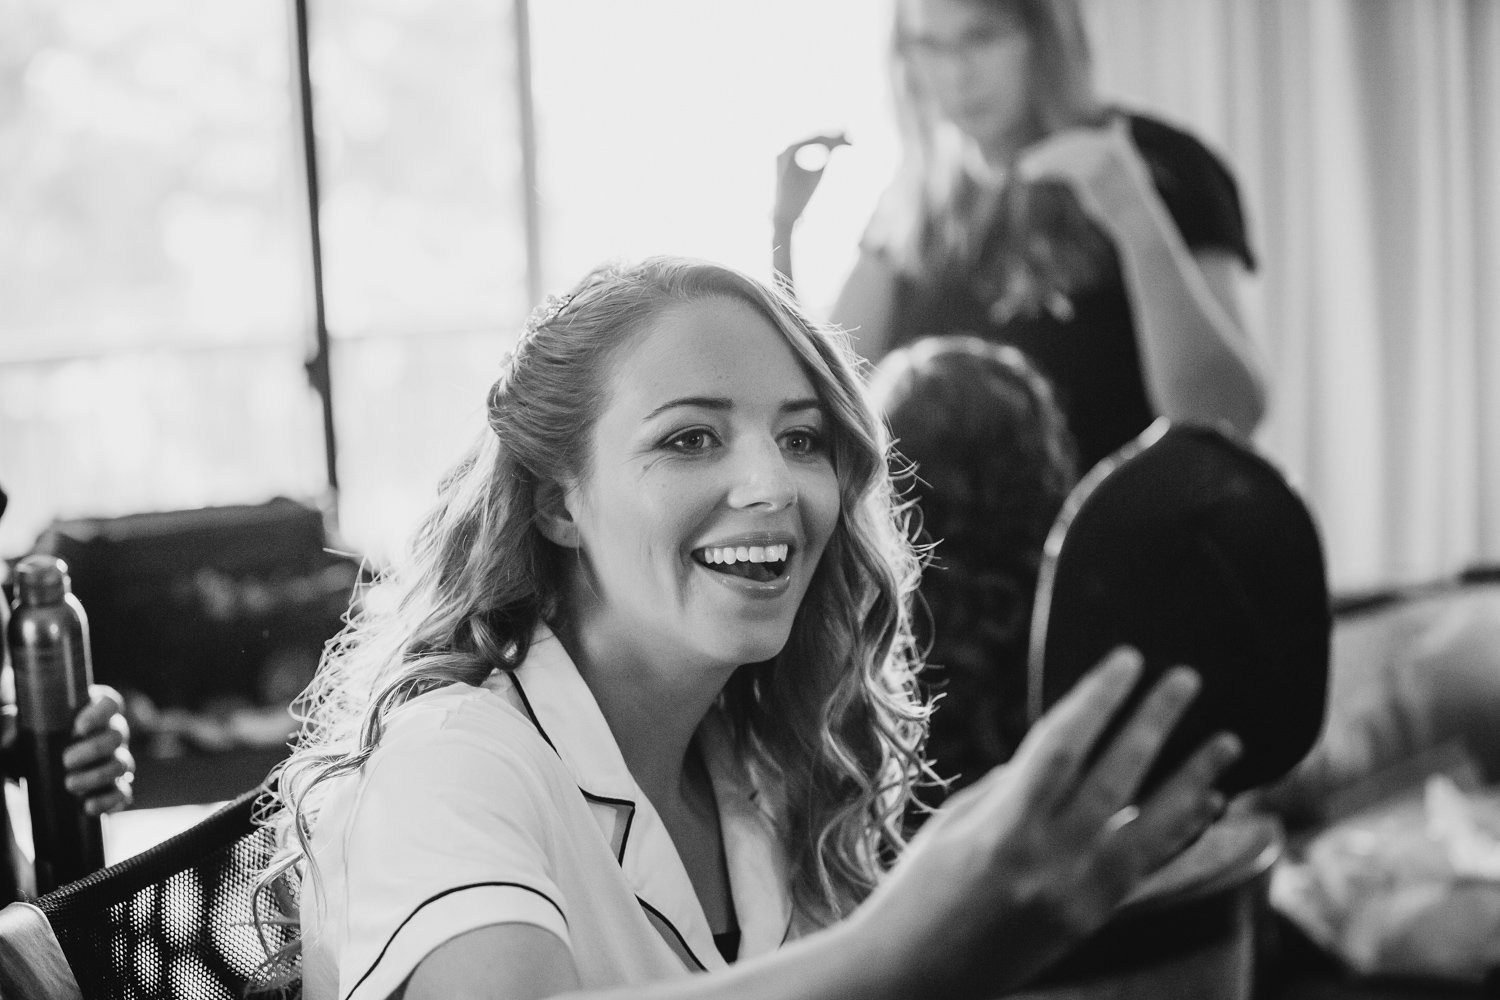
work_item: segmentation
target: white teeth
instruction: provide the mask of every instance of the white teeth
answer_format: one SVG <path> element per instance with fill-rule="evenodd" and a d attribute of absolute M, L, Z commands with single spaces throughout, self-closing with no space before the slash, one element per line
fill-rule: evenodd
<path fill-rule="evenodd" d="M 701 550 L 705 563 L 733 565 L 738 562 L 763 563 L 768 562 L 785 562 L 789 555 L 789 545 L 785 544 L 763 546 L 742 546 L 708 547 Z"/>

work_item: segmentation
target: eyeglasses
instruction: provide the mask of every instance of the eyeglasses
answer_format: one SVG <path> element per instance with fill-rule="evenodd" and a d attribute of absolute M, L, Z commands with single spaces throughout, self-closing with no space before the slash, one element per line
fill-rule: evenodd
<path fill-rule="evenodd" d="M 997 23 L 967 31 L 950 41 L 932 36 L 904 32 L 898 37 L 897 46 L 902 56 L 913 61 L 932 62 L 963 61 L 969 62 L 989 56 L 1002 46 L 1025 41 L 1024 27 L 1019 23 L 1011 24 Z"/>

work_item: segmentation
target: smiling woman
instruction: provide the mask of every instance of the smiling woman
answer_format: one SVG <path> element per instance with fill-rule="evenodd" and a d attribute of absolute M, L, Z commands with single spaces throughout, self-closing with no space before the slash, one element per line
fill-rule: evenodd
<path fill-rule="evenodd" d="M 829 423 L 812 382 L 776 327 L 764 314 L 736 299 L 715 297 L 674 304 L 657 316 L 650 331 L 616 362 L 613 395 L 599 416 L 586 477 L 569 487 L 559 503 L 544 503 L 541 530 L 552 542 L 581 553 L 570 577 L 569 600 L 579 644 L 592 646 L 610 667 L 600 683 L 626 682 L 632 660 L 651 671 L 678 657 L 713 663 L 717 669 L 705 701 L 710 701 L 738 665 L 770 659 L 785 645 L 795 616 L 834 528 L 839 510 L 839 484 L 827 443 Z M 767 547 L 786 551 L 780 562 L 767 562 Z"/>
<path fill-rule="evenodd" d="M 308 696 L 308 726 L 280 777 L 275 824 L 282 850 L 266 879 L 310 879 L 299 896 L 305 997 L 543 997 L 583 989 L 615 997 L 801 996 L 989 995 L 1019 984 L 1104 921 L 1116 902 L 1199 832 L 1223 805 L 1209 786 L 1236 753 L 1232 740 L 1212 739 L 1124 824 L 1112 824 L 1197 686 L 1189 671 L 1169 673 L 1090 767 L 1080 758 L 1139 675 L 1139 657 L 1120 651 L 1040 724 L 1011 767 L 949 803 L 908 851 L 900 825 L 916 781 L 925 708 L 915 700 L 908 601 L 918 568 L 886 476 L 886 434 L 868 405 L 844 334 L 815 326 L 781 294 L 728 267 L 657 257 L 638 265 L 601 268 L 531 323 L 488 397 L 488 429 L 445 481 L 407 559 L 380 584 L 394 599 L 373 602 L 329 651 Z"/>

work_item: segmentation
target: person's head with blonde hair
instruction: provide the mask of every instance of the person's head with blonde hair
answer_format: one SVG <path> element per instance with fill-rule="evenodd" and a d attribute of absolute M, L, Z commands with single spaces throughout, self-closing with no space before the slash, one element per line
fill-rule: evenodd
<path fill-rule="evenodd" d="M 566 635 L 579 612 L 578 596 L 600 588 L 595 558 L 555 539 L 546 507 L 557 486 L 584 484 L 614 471 L 596 469 L 596 429 L 634 345 L 692 303 L 724 302 L 753 311 L 784 339 L 814 393 L 824 426 L 817 448 L 831 465 L 836 518 L 780 651 L 735 669 L 717 702 L 788 848 L 794 900 L 804 916 L 819 924 L 846 913 L 867 894 L 901 843 L 900 817 L 920 766 L 917 750 L 925 711 L 914 697 L 907 599 L 919 572 L 886 476 L 886 431 L 867 400 L 844 334 L 814 324 L 783 294 L 731 268 L 692 259 L 657 257 L 632 265 L 602 266 L 534 317 L 488 396 L 486 429 L 441 485 L 436 505 L 421 523 L 407 560 L 376 585 L 389 593 L 366 607 L 329 651 L 305 702 L 306 722 L 299 744 L 281 774 L 283 865 L 308 859 L 306 832 L 316 819 L 326 779 L 355 770 L 374 753 L 391 712 L 419 694 L 456 681 L 477 685 L 494 669 L 516 669 L 525 659 L 538 625 Z"/>

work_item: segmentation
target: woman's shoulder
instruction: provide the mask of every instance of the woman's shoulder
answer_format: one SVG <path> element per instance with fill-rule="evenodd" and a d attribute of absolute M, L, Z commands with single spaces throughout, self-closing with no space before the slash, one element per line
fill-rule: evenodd
<path fill-rule="evenodd" d="M 456 682 L 434 688 L 412 698 L 390 712 L 381 742 L 383 746 L 404 745 L 472 743 L 487 747 L 508 745 L 520 748 L 546 744 L 516 696 L 514 687 L 505 671 L 497 670 L 479 684 Z"/>
<path fill-rule="evenodd" d="M 1187 127 L 1150 113 L 1125 107 L 1115 107 L 1112 112 L 1123 117 L 1129 124 L 1132 139 L 1144 155 L 1153 154 L 1175 160 L 1198 161 L 1229 174 L 1228 162 L 1206 142 Z"/>
<path fill-rule="evenodd" d="M 1226 249 L 1241 257 L 1248 269 L 1256 265 L 1237 181 L 1225 157 L 1187 128 L 1139 111 L 1117 107 L 1113 112 L 1123 115 L 1129 123 L 1131 138 L 1146 163 L 1158 192 L 1190 248 L 1215 247 Z"/>
<path fill-rule="evenodd" d="M 391 711 L 387 717 L 376 746 L 358 772 L 350 775 L 360 809 L 388 808 L 425 810 L 437 816 L 463 813 L 466 792 L 483 786 L 513 802 L 526 801 L 538 805 L 554 800 L 575 787 L 556 754 L 527 715 L 519 710 L 490 682 L 479 685 L 452 683 L 420 694 Z"/>

